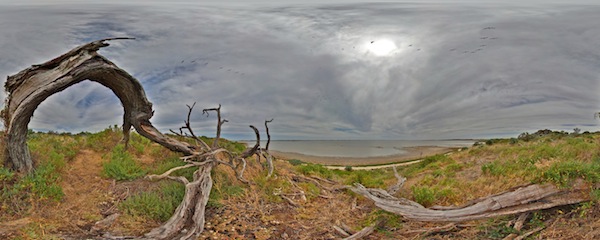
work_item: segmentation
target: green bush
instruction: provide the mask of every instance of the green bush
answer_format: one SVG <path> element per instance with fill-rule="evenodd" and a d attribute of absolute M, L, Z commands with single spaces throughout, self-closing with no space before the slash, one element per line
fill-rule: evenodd
<path fill-rule="evenodd" d="M 564 187 L 569 185 L 572 180 L 578 178 L 582 178 L 587 181 L 594 183 L 600 182 L 600 164 L 597 160 L 591 163 L 583 163 L 578 161 L 570 160 L 571 161 L 559 162 L 554 164 L 542 173 L 541 180 L 546 181 L 552 182 L 560 185 Z"/>
<path fill-rule="evenodd" d="M 294 166 L 296 166 L 306 163 L 302 161 L 297 159 L 291 159 L 287 161 L 289 162 L 289 163 Z"/>
<path fill-rule="evenodd" d="M 309 175 L 314 174 L 329 178 L 330 177 L 332 176 L 332 171 L 329 169 L 320 164 L 316 164 L 306 163 L 308 164 L 300 165 L 296 167 L 299 172 L 305 175 Z"/>
<path fill-rule="evenodd" d="M 486 163 L 481 166 L 481 169 L 484 174 L 488 174 L 494 176 L 500 176 L 506 174 L 506 169 L 504 165 L 497 161 L 493 161 L 495 162 Z"/>
<path fill-rule="evenodd" d="M 126 152 L 123 145 L 120 144 L 115 147 L 110 155 L 110 158 L 107 162 L 103 163 L 103 172 L 102 172 L 105 177 L 112 178 L 118 180 L 131 180 L 145 175 L 146 173 L 133 159 L 130 154 Z"/>
<path fill-rule="evenodd" d="M 158 191 L 146 192 L 142 192 L 136 195 L 131 196 L 121 203 L 120 203 L 119 208 L 127 214 L 134 216 L 139 216 L 163 222 L 169 219 L 183 199 L 185 192 L 185 188 L 181 183 L 169 182 L 167 183 L 162 183 Z"/>
<path fill-rule="evenodd" d="M 421 187 L 414 186 L 410 189 L 412 189 L 413 197 L 416 202 L 426 207 L 431 206 L 437 199 L 436 194 L 434 189 L 425 186 Z"/>

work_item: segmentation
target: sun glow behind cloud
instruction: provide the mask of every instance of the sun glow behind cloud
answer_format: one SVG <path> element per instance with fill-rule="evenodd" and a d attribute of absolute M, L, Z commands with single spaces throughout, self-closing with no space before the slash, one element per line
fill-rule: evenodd
<path fill-rule="evenodd" d="M 368 43 L 367 44 L 367 49 L 372 53 L 377 56 L 387 56 L 391 54 L 396 50 L 398 49 L 396 45 L 393 41 L 385 39 L 381 39 L 381 40 L 372 41 Z"/>
<path fill-rule="evenodd" d="M 230 121 L 222 131 L 230 138 L 245 139 L 254 137 L 247 126 L 275 117 L 272 127 L 276 139 L 427 139 L 476 137 L 502 134 L 516 136 L 521 132 L 547 128 L 561 130 L 581 129 L 595 131 L 600 121 L 592 117 L 600 101 L 597 94 L 600 81 L 595 60 L 600 56 L 600 43 L 588 40 L 600 37 L 598 8 L 570 8 L 536 7 L 514 9 L 510 7 L 470 9 L 452 6 L 391 4 L 276 7 L 244 7 L 236 8 L 173 4 L 168 7 L 110 5 L 47 6 L 43 8 L 0 6 L 0 42 L 0 73 L 11 75 L 33 63 L 43 62 L 87 41 L 113 36 L 133 36 L 137 41 L 115 42 L 100 52 L 141 81 L 156 112 L 151 121 L 161 130 L 176 129 L 181 125 L 187 105 L 197 101 L 197 106 L 211 107 L 222 103 L 225 117 Z M 92 83 L 64 91 L 49 99 L 36 112 L 30 127 L 37 130 L 95 131 L 122 121 L 122 109 L 114 96 Z M 214 133 L 214 119 L 199 114 L 191 116 L 192 125 L 205 136 Z"/>

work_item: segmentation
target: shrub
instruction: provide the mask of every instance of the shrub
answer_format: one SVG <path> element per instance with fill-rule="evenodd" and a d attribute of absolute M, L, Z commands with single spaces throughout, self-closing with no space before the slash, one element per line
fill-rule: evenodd
<path fill-rule="evenodd" d="M 165 221 L 169 219 L 184 197 L 185 192 L 185 188 L 182 184 L 173 182 L 162 183 L 158 191 L 148 192 L 142 192 L 136 195 L 134 195 L 128 198 L 119 205 L 119 208 L 129 215 L 145 217 L 151 219 L 159 221 Z"/>
<path fill-rule="evenodd" d="M 142 176 L 146 174 L 146 173 L 133 159 L 130 154 L 126 152 L 123 145 L 121 143 L 115 147 L 110 155 L 109 161 L 103 164 L 103 173 L 105 177 L 112 178 L 118 180 L 131 180 Z"/>
<path fill-rule="evenodd" d="M 412 189 L 413 197 L 416 202 L 426 207 L 430 206 L 437 200 L 435 191 L 431 188 L 425 186 L 421 187 L 414 186 L 410 189 Z"/>
<path fill-rule="evenodd" d="M 301 173 L 305 175 L 316 174 L 328 178 L 332 176 L 332 171 L 329 169 L 320 164 L 311 164 L 310 163 L 306 164 L 297 166 L 297 170 Z"/>
<path fill-rule="evenodd" d="M 297 159 L 291 159 L 287 161 L 289 162 L 289 163 L 294 166 L 296 166 L 306 163 L 302 161 Z"/>
<path fill-rule="evenodd" d="M 584 163 L 572 160 L 568 161 L 560 162 L 554 164 L 548 169 L 542 173 L 541 180 L 544 181 L 549 181 L 562 186 L 566 186 L 573 180 L 577 178 L 582 178 L 589 182 L 596 183 L 600 181 L 600 164 L 597 160 L 591 163 Z"/>

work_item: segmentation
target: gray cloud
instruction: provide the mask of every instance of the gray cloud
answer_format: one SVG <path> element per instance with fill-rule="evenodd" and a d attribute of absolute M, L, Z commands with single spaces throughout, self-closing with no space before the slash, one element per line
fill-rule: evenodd
<path fill-rule="evenodd" d="M 361 4 L 265 6 L 204 6 L 183 4 L 167 5 L 105 5 L 7 6 L 0 11 L 0 72 L 11 75 L 31 64 L 45 61 L 81 43 L 111 36 L 133 36 L 138 40 L 116 42 L 101 52 L 140 80 L 156 110 L 153 122 L 163 130 L 180 127 L 187 110 L 186 105 L 196 101 L 198 110 L 223 104 L 223 115 L 231 121 L 223 127 L 227 137 L 251 138 L 247 124 L 261 125 L 265 119 L 276 118 L 272 125 L 274 137 L 282 139 L 397 139 L 458 138 L 516 134 L 541 128 L 594 130 L 599 126 L 593 116 L 598 104 L 600 53 L 599 7 L 556 6 L 522 7 L 472 5 L 371 3 Z M 120 122 L 122 111 L 117 98 L 99 84 L 83 83 L 48 99 L 36 112 L 31 127 L 44 130 L 77 131 L 96 131 Z M 367 50 L 368 44 L 383 39 L 393 40 L 398 47 L 388 56 L 376 56 Z M 191 120 L 201 134 L 213 135 L 215 118 L 207 118 L 198 111 Z"/>

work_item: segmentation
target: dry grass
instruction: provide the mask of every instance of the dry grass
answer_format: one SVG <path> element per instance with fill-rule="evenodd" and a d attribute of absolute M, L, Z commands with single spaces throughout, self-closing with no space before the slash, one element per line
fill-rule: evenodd
<path fill-rule="evenodd" d="M 429 234 L 427 230 L 441 227 L 447 224 L 408 222 L 398 216 L 380 211 L 369 201 L 346 190 L 330 191 L 326 189 L 358 181 L 377 187 L 389 186 L 396 181 L 391 170 L 357 171 L 327 170 L 316 165 L 294 165 L 282 160 L 275 161 L 276 171 L 274 177 L 266 180 L 266 172 L 256 160 L 251 158 L 244 176 L 254 184 L 246 185 L 238 181 L 230 168 L 218 167 L 213 172 L 214 185 L 207 213 L 206 229 L 202 238 L 227 239 L 330 239 L 342 237 L 333 230 L 332 225 L 348 225 L 356 231 L 380 219 L 387 220 L 386 224 L 366 239 L 500 239 L 512 232 L 507 223 L 517 217 L 507 217 L 464 223 L 451 231 Z M 597 147 L 600 142 L 598 135 L 583 138 L 544 139 L 513 144 L 508 142 L 472 148 L 443 157 L 439 156 L 422 164 L 399 168 L 400 173 L 408 177 L 406 184 L 397 195 L 411 199 L 425 198 L 432 194 L 431 205 L 457 205 L 473 199 L 497 193 L 516 186 L 537 181 L 553 181 L 542 174 L 561 163 L 576 160 L 584 164 L 591 164 L 598 160 L 599 152 Z M 62 171 L 60 184 L 65 194 L 59 203 L 47 202 L 0 223 L 0 236 L 5 238 L 40 239 L 49 239 L 67 236 L 78 238 L 92 237 L 90 230 L 93 224 L 109 214 L 117 212 L 123 213 L 114 224 L 106 230 L 116 235 L 139 235 L 159 225 L 160 221 L 148 217 L 127 214 L 118 204 L 139 193 L 160 191 L 160 183 L 139 179 L 131 181 L 115 181 L 102 177 L 101 172 L 104 152 L 99 152 L 87 147 L 78 152 Z M 584 204 L 537 212 L 527 219 L 522 233 L 541 226 L 546 228 L 534 237 L 558 239 L 591 239 L 600 237 L 600 207 L 593 202 Z M 130 149 L 135 161 L 144 166 L 150 173 L 175 156 L 159 146 L 142 142 L 144 150 Z M 306 181 L 293 180 L 296 175 L 317 176 L 334 180 L 337 184 L 322 182 L 318 184 Z M 275 193 L 284 193 L 298 205 L 294 206 Z M 98 149 L 106 148 L 112 144 L 103 142 Z M 299 192 L 304 192 L 306 199 L 300 198 Z M 99 141 L 87 138 L 79 141 Z M 67 135 L 62 141 L 69 143 Z M 426 195 L 417 197 L 415 193 Z M 183 170 L 182 175 L 190 174 Z M 435 191 L 421 190 L 427 188 Z"/>

